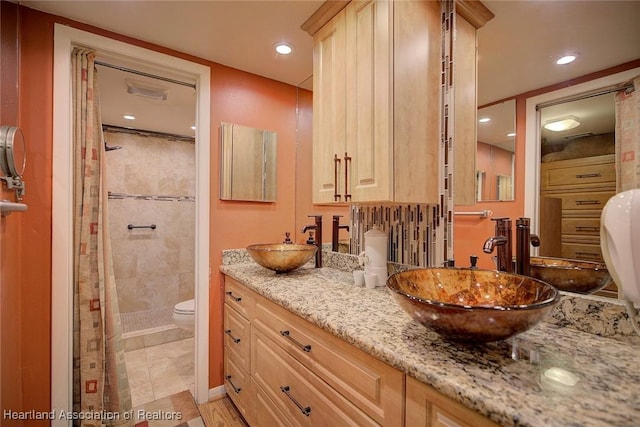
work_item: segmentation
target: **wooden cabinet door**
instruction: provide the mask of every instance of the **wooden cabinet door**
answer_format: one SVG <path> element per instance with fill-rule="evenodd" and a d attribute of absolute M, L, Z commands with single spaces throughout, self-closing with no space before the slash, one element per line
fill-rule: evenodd
<path fill-rule="evenodd" d="M 313 112 L 313 203 L 330 203 L 344 201 L 342 197 L 337 200 L 334 196 L 344 191 L 344 156 L 346 151 L 345 70 L 346 53 L 345 38 L 345 12 L 344 9 L 314 35 Z M 341 162 L 333 162 L 336 156 Z"/>
<path fill-rule="evenodd" d="M 407 376 L 406 385 L 406 426 L 418 427 L 422 426 L 427 427 L 499 427 L 494 422 L 445 396 L 423 383 L 413 378 Z"/>
<path fill-rule="evenodd" d="M 371 201 L 392 200 L 391 173 L 393 165 L 391 124 L 392 116 L 392 28 L 391 3 L 387 1 L 371 0 L 351 1 L 346 8 L 346 47 L 347 51 L 346 86 L 347 94 L 346 103 L 347 124 L 346 128 L 348 157 L 346 161 L 348 180 L 346 191 L 352 195 L 351 200 L 356 202 Z"/>

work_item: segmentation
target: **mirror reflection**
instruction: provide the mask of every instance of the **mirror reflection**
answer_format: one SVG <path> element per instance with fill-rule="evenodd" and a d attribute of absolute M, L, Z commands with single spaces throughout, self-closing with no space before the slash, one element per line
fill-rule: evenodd
<path fill-rule="evenodd" d="M 616 192 L 615 151 L 615 104 L 613 92 L 540 108 L 541 161 L 540 166 L 540 255 L 598 262 L 604 262 L 600 242 L 600 217 L 604 205 Z M 599 295 L 616 297 L 617 291 L 614 283 L 600 291 Z"/>
<path fill-rule="evenodd" d="M 275 132 L 227 123 L 221 123 L 221 160 L 220 171 L 221 175 L 220 194 L 220 200 L 271 202 L 276 201 L 276 150 L 277 136 Z"/>
<path fill-rule="evenodd" d="M 484 107 L 478 110 L 476 173 L 477 190 L 476 195 L 477 201 L 509 201 L 514 200 L 515 133 L 515 100 L 510 100 L 502 103 Z"/>

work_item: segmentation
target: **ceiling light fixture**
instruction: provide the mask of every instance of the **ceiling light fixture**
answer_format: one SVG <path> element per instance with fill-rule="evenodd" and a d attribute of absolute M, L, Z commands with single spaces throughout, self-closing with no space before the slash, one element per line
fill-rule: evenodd
<path fill-rule="evenodd" d="M 560 58 L 556 61 L 556 64 L 560 65 L 564 65 L 568 64 L 572 62 L 576 59 L 576 56 L 574 55 L 567 55 Z"/>
<path fill-rule="evenodd" d="M 563 117 L 546 121 L 544 128 L 551 131 L 559 132 L 572 129 L 577 127 L 581 124 L 577 118 L 573 116 L 565 116 Z"/>
<path fill-rule="evenodd" d="M 291 54 L 293 50 L 292 46 L 288 44 L 284 43 L 279 43 L 275 45 L 275 49 L 278 54 L 287 55 Z"/>
<path fill-rule="evenodd" d="M 136 118 L 135 116 L 126 114 L 122 116 L 124 117 L 123 118 L 127 120 L 135 120 Z"/>
<path fill-rule="evenodd" d="M 511 132 L 513 133 L 509 133 L 508 132 L 507 137 L 515 137 L 516 135 L 516 133 L 515 133 Z"/>
<path fill-rule="evenodd" d="M 191 128 L 192 130 L 196 130 L 196 126 L 194 125 L 192 125 Z"/>
<path fill-rule="evenodd" d="M 484 117 L 477 120 L 481 123 L 485 123 L 491 121 L 491 119 L 487 117 Z"/>

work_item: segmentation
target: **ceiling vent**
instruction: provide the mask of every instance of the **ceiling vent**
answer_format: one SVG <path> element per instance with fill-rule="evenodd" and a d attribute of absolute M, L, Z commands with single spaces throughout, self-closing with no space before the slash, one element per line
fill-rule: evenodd
<path fill-rule="evenodd" d="M 133 80 L 126 79 L 127 93 L 134 95 L 156 100 L 161 101 L 166 101 L 168 97 L 168 87 L 157 86 L 151 85 L 147 83 Z"/>

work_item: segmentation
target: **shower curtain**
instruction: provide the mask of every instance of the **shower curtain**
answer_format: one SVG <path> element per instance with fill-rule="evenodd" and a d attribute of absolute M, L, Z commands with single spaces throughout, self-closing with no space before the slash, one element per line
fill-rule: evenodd
<path fill-rule="evenodd" d="M 640 76 L 633 79 L 633 90 L 629 91 L 621 91 L 615 94 L 616 114 L 616 135 L 615 140 L 616 150 L 617 191 L 619 192 L 631 189 L 640 188 Z"/>
<path fill-rule="evenodd" d="M 79 48 L 75 48 L 72 57 L 73 117 L 74 137 L 74 274 L 73 353 L 73 408 L 81 420 L 75 420 L 76 425 L 89 427 L 107 425 L 131 425 L 131 399 L 121 338 L 121 328 L 111 254 L 107 209 L 107 196 L 104 186 L 104 149 L 97 83 L 97 77 L 94 67 L 95 51 Z"/>

